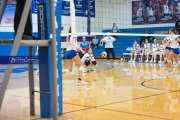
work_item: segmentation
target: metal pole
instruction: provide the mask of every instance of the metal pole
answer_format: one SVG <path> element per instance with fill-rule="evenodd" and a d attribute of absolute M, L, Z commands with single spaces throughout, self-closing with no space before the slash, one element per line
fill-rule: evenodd
<path fill-rule="evenodd" d="M 29 70 L 28 68 L 29 82 L 29 90 L 30 104 L 30 116 L 35 116 L 35 102 L 34 97 L 35 99 L 34 94 L 34 76 L 33 67 L 33 63 L 32 63 L 28 64 L 28 66 Z M 32 57 L 32 47 L 28 47 L 28 57 Z"/>
<path fill-rule="evenodd" d="M 7 0 L 2 0 L 0 7 L 0 23 L 1 25 L 1 21 L 4 13 L 5 7 L 6 9 Z"/>
<path fill-rule="evenodd" d="M 50 21 L 51 31 L 52 37 L 51 41 L 52 49 L 52 102 L 53 108 L 52 106 L 53 110 L 53 120 L 58 120 L 58 104 L 57 89 L 57 63 L 56 58 L 57 60 L 56 53 L 56 36 L 55 23 L 55 19 L 54 4 L 54 0 L 50 0 Z"/>
<path fill-rule="evenodd" d="M 91 3 L 90 5 L 90 0 L 88 0 L 88 9 L 87 14 L 88 12 L 87 23 L 87 31 L 90 36 L 91 28 L 90 29 L 91 25 L 90 27 L 91 22 L 91 18 L 90 20 L 91 16 L 90 7 Z"/>
<path fill-rule="evenodd" d="M 11 56 L 16 56 L 20 43 L 20 41 L 21 41 L 25 26 L 29 12 L 32 0 L 26 0 L 26 2 L 23 13 L 21 19 L 19 27 L 17 33 L 15 37 L 14 43 L 11 53 L 10 57 Z M 1 108 L 5 92 L 7 88 L 8 83 L 9 81 L 13 66 L 13 64 L 9 64 L 8 66 L 7 64 L 7 68 L 4 75 L 1 87 L 0 88 L 0 110 Z"/>

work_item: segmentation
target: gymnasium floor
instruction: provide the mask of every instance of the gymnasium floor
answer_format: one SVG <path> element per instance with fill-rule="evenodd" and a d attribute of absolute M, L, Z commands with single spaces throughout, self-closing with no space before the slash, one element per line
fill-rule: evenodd
<path fill-rule="evenodd" d="M 61 120 L 180 120 L 180 78 L 178 69 L 174 69 L 173 73 L 169 75 L 164 74 L 165 69 L 158 64 L 134 63 L 120 62 L 115 67 L 112 62 L 110 66 L 107 65 L 105 60 L 99 59 L 98 63 L 100 70 L 99 72 L 92 72 L 85 74 L 83 78 L 88 84 L 85 86 L 78 87 L 77 82 L 77 68 L 75 65 L 72 73 L 63 76 L 63 106 L 64 114 L 58 118 Z M 0 120 L 47 120 L 40 118 L 39 105 L 39 94 L 36 93 L 36 116 L 32 117 L 29 116 L 29 102 L 28 81 L 27 66 L 14 66 L 18 68 L 24 72 L 17 73 L 13 73 L 11 77 L 5 97 L 3 105 L 0 116 Z M 2 80 L 3 75 L 2 68 L 6 66 L 0 66 L 0 80 Z M 38 76 L 35 79 L 35 89 L 38 90 Z M 63 62 L 63 66 L 66 67 L 66 62 Z"/>

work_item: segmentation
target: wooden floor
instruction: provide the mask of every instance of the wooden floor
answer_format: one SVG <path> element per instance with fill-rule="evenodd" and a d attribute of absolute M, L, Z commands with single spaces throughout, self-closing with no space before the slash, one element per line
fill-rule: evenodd
<path fill-rule="evenodd" d="M 63 76 L 63 107 L 64 115 L 59 116 L 59 120 L 180 120 L 180 78 L 179 69 L 174 69 L 173 73 L 169 75 L 165 75 L 164 73 L 167 69 L 167 67 L 162 67 L 158 64 L 142 63 L 134 63 L 120 62 L 115 67 L 113 63 L 108 66 L 106 63 L 106 61 L 101 59 L 98 63 L 100 70 L 96 72 L 91 72 L 83 75 L 83 80 L 87 82 L 89 85 L 79 87 L 77 84 L 77 68 L 74 64 L 73 72 L 69 74 Z M 2 109 L 0 116 L 0 120 L 43 120 L 47 120 L 40 118 L 39 105 L 39 96 L 36 92 L 36 116 L 29 117 L 29 107 L 28 84 L 27 72 L 19 74 L 13 74 L 10 81 L 5 97 Z M 38 76 L 35 81 L 37 91 L 38 89 Z M 27 83 L 20 86 L 21 82 L 20 81 L 27 81 Z M 63 66 L 66 67 L 66 62 L 63 62 Z M 1 79 L 3 74 L 0 74 L 0 79 Z M 19 82 L 14 81 L 19 80 Z"/>

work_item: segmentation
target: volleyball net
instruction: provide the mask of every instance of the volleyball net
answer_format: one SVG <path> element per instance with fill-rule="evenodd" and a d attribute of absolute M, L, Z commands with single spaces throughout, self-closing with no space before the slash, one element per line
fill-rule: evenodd
<path fill-rule="evenodd" d="M 75 34 L 78 35 L 79 42 L 82 42 L 81 38 L 84 36 L 88 38 L 90 43 L 92 39 L 95 34 L 99 40 L 108 35 L 110 35 L 116 38 L 116 44 L 114 42 L 115 52 L 119 54 L 118 56 L 122 56 L 122 52 L 123 53 L 127 47 L 131 47 L 136 40 L 140 44 L 145 41 L 146 37 L 150 43 L 153 43 L 155 38 L 160 45 L 161 41 L 165 39 L 168 35 L 170 29 L 173 28 L 176 30 L 175 24 L 180 14 L 178 11 L 178 3 L 180 3 L 180 0 L 175 1 L 171 0 L 168 1 L 164 0 L 159 1 L 157 0 L 90 0 L 90 6 L 87 1 L 79 0 L 71 0 L 71 1 L 65 0 L 63 8 L 62 6 L 63 12 L 65 6 L 69 3 L 70 11 L 70 16 L 64 16 L 62 11 L 62 25 L 64 28 L 61 35 L 66 36 L 72 34 L 67 32 L 70 26 L 72 27 Z M 84 11 L 86 13 L 80 17 L 81 10 L 77 7 L 85 5 Z M 87 11 L 87 7 L 90 7 L 90 18 L 88 18 Z M 104 48 L 98 47 L 100 50 L 98 51 L 103 51 Z M 90 36 L 88 33 L 87 29 L 90 29 Z M 97 49 L 97 56 L 100 56 Z M 63 26 L 69 25 L 67 28 Z M 168 4 L 168 8 L 164 8 L 167 6 Z M 91 20 L 89 24 L 89 19 Z M 176 36 L 179 37 L 179 35 Z"/>

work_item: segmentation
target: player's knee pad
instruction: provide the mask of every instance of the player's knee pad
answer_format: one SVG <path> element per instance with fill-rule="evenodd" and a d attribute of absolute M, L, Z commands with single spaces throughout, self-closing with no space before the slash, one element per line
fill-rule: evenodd
<path fill-rule="evenodd" d="M 65 69 L 66 74 L 67 73 L 70 73 L 69 69 Z"/>
<path fill-rule="evenodd" d="M 96 63 L 97 65 L 96 61 L 92 61 L 92 63 L 95 67 Z"/>
<path fill-rule="evenodd" d="M 79 70 L 83 71 L 84 70 L 84 66 L 80 66 L 82 67 L 79 67 Z"/>
<path fill-rule="evenodd" d="M 91 65 L 90 64 L 90 61 L 89 60 L 85 60 L 84 64 L 87 66 Z"/>
<path fill-rule="evenodd" d="M 167 59 L 167 61 L 168 63 L 173 62 L 171 60 Z"/>

